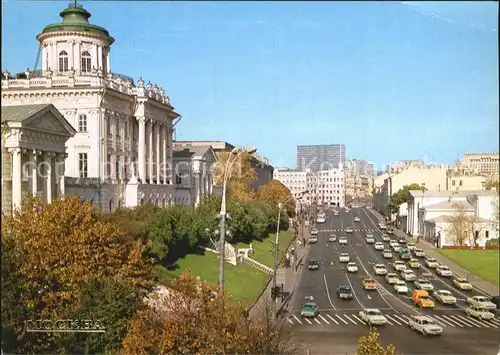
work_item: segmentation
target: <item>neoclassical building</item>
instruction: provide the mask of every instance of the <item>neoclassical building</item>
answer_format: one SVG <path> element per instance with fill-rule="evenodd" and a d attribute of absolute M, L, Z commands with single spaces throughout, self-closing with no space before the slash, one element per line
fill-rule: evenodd
<path fill-rule="evenodd" d="M 60 12 L 63 22 L 47 25 L 37 37 L 40 44 L 39 58 L 41 69 L 13 75 L 5 70 L 2 76 L 2 106 L 13 106 L 53 104 L 75 131 L 66 141 L 65 164 L 66 177 L 65 194 L 77 194 L 101 205 L 103 211 L 126 205 L 131 207 L 146 202 L 162 205 L 174 203 L 175 183 L 173 179 L 173 151 L 172 134 L 176 122 L 180 117 L 162 88 L 140 79 L 136 83 L 130 77 L 111 72 L 111 49 L 114 39 L 105 28 L 89 23 L 90 13 L 81 6 L 74 4 Z"/>

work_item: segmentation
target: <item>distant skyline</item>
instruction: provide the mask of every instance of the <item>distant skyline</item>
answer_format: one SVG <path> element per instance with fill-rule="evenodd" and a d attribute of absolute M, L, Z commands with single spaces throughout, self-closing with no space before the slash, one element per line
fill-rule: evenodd
<path fill-rule="evenodd" d="M 433 160 L 438 163 L 450 163 L 465 152 L 499 151 L 498 2 L 153 2 L 81 1 L 82 5 L 92 13 L 91 23 L 105 27 L 116 40 L 111 49 L 111 69 L 136 79 L 140 77 L 164 87 L 176 109 L 183 117 L 178 126 L 177 138 L 181 140 L 224 140 L 236 145 L 252 145 L 275 166 L 295 167 L 297 145 L 345 143 L 347 157 L 363 159 L 374 163 L 377 171 L 394 161 L 413 159 Z M 20 72 L 34 65 L 38 48 L 35 36 L 48 24 L 60 21 L 59 13 L 69 2 L 4 1 L 2 21 L 2 70 Z"/>

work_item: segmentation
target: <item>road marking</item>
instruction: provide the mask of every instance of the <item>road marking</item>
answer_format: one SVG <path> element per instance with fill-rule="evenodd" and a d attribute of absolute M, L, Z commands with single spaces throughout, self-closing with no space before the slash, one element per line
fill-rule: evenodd
<path fill-rule="evenodd" d="M 336 317 L 342 321 L 345 325 L 348 325 L 348 323 L 342 318 L 338 315 L 336 313 L 335 317 Z"/>
<path fill-rule="evenodd" d="M 309 319 L 305 318 L 304 319 L 307 323 L 312 324 L 312 323 Z"/>
<path fill-rule="evenodd" d="M 478 322 L 471 317 L 469 317 L 467 318 L 459 315 L 455 315 L 455 317 L 459 320 L 461 320 L 464 324 L 468 324 L 479 328 L 483 327 L 481 323 L 476 323 Z M 489 328 L 488 326 L 484 325 L 485 327 Z"/>
<path fill-rule="evenodd" d="M 439 325 L 444 326 L 442 327 L 446 327 L 446 324 L 445 323 L 441 321 L 434 317 L 436 316 L 434 314 L 433 316 L 427 315 L 427 317 L 434 321 Z"/>
<path fill-rule="evenodd" d="M 500 325 L 500 320 L 497 318 L 495 318 L 490 321 L 490 322 L 494 323 L 498 325 Z"/>
<path fill-rule="evenodd" d="M 330 296 L 328 287 L 326 278 L 326 274 L 324 274 L 324 281 L 327 294 L 329 302 L 333 309 L 337 309 L 336 308 L 333 303 Z"/>
<path fill-rule="evenodd" d="M 315 323 L 321 324 L 321 322 L 316 318 L 313 319 L 317 322 Z"/>
<path fill-rule="evenodd" d="M 328 324 L 329 324 L 331 323 L 320 314 L 319 317 Z"/>
<path fill-rule="evenodd" d="M 351 319 L 348 315 L 344 315 L 345 317 L 355 325 L 358 324 L 356 322 Z"/>
<path fill-rule="evenodd" d="M 365 321 L 364 321 L 356 316 L 357 315 L 352 315 L 352 317 L 356 319 L 361 323 L 366 325 Z"/>
<path fill-rule="evenodd" d="M 393 316 L 398 319 L 399 320 L 400 320 L 404 323 L 408 325 L 409 324 L 408 321 L 407 321 L 403 318 L 401 316 L 395 315 Z"/>
<path fill-rule="evenodd" d="M 303 324 L 301 320 L 299 318 L 294 315 L 293 314 L 293 318 L 300 324 Z"/>
<path fill-rule="evenodd" d="M 495 324 L 493 319 L 489 321 L 486 321 L 487 323 L 493 327 L 498 329 L 498 325 Z"/>
<path fill-rule="evenodd" d="M 359 299 L 356 294 L 353 286 L 349 278 L 347 273 L 345 273 L 345 275 L 348 281 L 354 296 L 359 305 L 363 308 L 365 308 L 361 302 L 360 303 Z M 359 261 L 359 256 L 358 259 Z"/>
<path fill-rule="evenodd" d="M 390 319 L 392 321 L 401 326 L 401 323 L 400 323 L 395 319 L 390 316 L 391 315 L 386 315 L 386 318 Z"/>
<path fill-rule="evenodd" d="M 434 317 L 440 320 L 448 325 L 452 327 L 454 327 L 456 326 L 451 323 L 445 320 L 439 316 L 438 315 L 434 315 Z"/>
<path fill-rule="evenodd" d="M 287 320 L 290 324 L 294 324 L 293 321 L 289 318 L 287 318 Z"/>
<path fill-rule="evenodd" d="M 331 320 L 338 325 L 339 324 L 338 321 L 328 314 L 325 315 Z"/>
<path fill-rule="evenodd" d="M 465 327 L 462 324 L 448 317 L 449 316 L 442 315 L 441 317 L 457 325 L 462 328 Z"/>

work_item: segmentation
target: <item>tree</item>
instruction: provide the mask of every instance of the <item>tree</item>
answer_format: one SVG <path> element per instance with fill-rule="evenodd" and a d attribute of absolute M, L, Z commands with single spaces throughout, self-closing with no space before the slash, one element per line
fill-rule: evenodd
<path fill-rule="evenodd" d="M 408 202 L 408 195 L 409 191 L 414 190 L 424 190 L 425 186 L 420 185 L 416 183 L 413 183 L 409 185 L 405 185 L 399 190 L 390 197 L 389 205 L 388 208 L 390 213 L 399 215 L 399 206 L 404 203 Z"/>
<path fill-rule="evenodd" d="M 492 202 L 493 212 L 493 225 L 494 229 L 498 231 L 500 226 L 500 196 L 498 195 L 497 195 Z"/>
<path fill-rule="evenodd" d="M 146 292 L 151 286 L 151 261 L 144 257 L 145 247 L 142 242 L 133 240 L 114 224 L 101 217 L 98 210 L 94 209 L 91 204 L 76 197 L 66 197 L 47 204 L 38 197 L 24 199 L 19 209 L 13 215 L 2 218 L 2 237 L 3 247 L 12 248 L 16 279 L 14 286 L 18 293 L 18 298 L 12 307 L 23 307 L 22 319 L 8 319 L 6 324 L 13 324 L 11 331 L 23 345 L 23 349 L 17 349 L 24 353 L 50 351 L 54 352 L 53 343 L 56 337 L 52 334 L 43 335 L 24 332 L 24 321 L 38 319 L 64 319 L 68 310 L 78 297 L 81 283 L 92 277 L 117 279 L 130 286 L 139 294 Z M 14 317 L 19 314 L 10 314 Z"/>
<path fill-rule="evenodd" d="M 217 286 L 203 282 L 192 276 L 187 272 L 174 281 L 167 295 L 156 299 L 155 306 L 145 306 L 134 316 L 129 325 L 127 335 L 123 342 L 124 354 L 192 354 L 212 354 L 217 353 L 228 354 L 245 353 L 276 354 L 293 353 L 293 342 L 285 328 L 273 323 L 261 321 L 253 321 L 246 318 L 240 305 L 232 303 L 229 296 L 224 303 L 216 292 Z"/>
<path fill-rule="evenodd" d="M 248 201 L 254 199 L 255 195 L 255 192 L 251 189 L 249 184 L 248 186 L 244 181 L 231 181 L 228 183 L 227 190 L 228 196 L 243 202 Z"/>
<path fill-rule="evenodd" d="M 238 160 L 233 163 L 231 170 L 229 173 L 228 182 L 234 181 L 238 181 L 242 183 L 246 186 L 250 186 L 254 182 L 256 178 L 256 174 L 255 170 L 252 165 L 252 157 L 249 153 L 244 153 L 239 156 Z M 227 162 L 232 153 L 222 152 L 217 155 L 217 161 L 213 168 L 214 184 L 217 186 L 222 186 Z M 234 154 L 231 159 L 235 159 Z"/>
<path fill-rule="evenodd" d="M 363 336 L 358 340 L 358 344 L 357 348 L 356 355 L 395 355 L 396 351 L 395 347 L 391 344 L 386 347 L 380 343 L 380 338 L 379 334 L 376 330 L 372 328 L 367 335 Z"/>
<path fill-rule="evenodd" d="M 500 183 L 498 178 L 491 178 L 486 181 L 486 189 L 494 189 L 498 191 L 499 191 Z"/>
<path fill-rule="evenodd" d="M 292 194 L 289 189 L 278 180 L 273 179 L 268 182 L 260 187 L 257 192 L 257 199 L 262 200 L 269 201 L 277 205 L 280 203 L 284 203 L 284 207 L 287 211 L 289 215 L 293 215 L 295 211 L 295 202 Z"/>
<path fill-rule="evenodd" d="M 474 215 L 473 211 L 470 211 L 469 205 L 460 201 L 458 201 L 453 204 L 453 211 L 452 215 L 446 217 L 448 226 L 445 230 L 447 240 L 457 246 L 464 246 L 466 243 L 471 246 L 476 246 L 482 231 L 487 228 L 489 223 L 487 223 Z"/>

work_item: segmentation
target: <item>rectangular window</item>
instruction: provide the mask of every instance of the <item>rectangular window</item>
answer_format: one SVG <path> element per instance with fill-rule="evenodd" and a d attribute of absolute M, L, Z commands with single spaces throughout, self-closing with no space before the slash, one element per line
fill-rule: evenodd
<path fill-rule="evenodd" d="M 177 174 L 176 175 L 175 177 L 176 181 L 176 185 L 181 185 L 182 181 L 181 176 Z"/>
<path fill-rule="evenodd" d="M 120 161 L 121 157 L 116 157 L 115 165 L 116 179 L 120 179 Z"/>
<path fill-rule="evenodd" d="M 455 180 L 452 180 L 452 186 L 455 186 Z"/>
<path fill-rule="evenodd" d="M 79 177 L 82 178 L 87 178 L 88 176 L 88 157 L 87 153 L 79 153 L 78 158 L 79 156 Z"/>
<path fill-rule="evenodd" d="M 106 174 L 108 178 L 110 177 L 111 173 L 111 154 L 107 154 L 107 159 L 106 170 Z"/>
<path fill-rule="evenodd" d="M 69 68 L 68 67 L 68 57 L 63 55 L 59 57 L 59 72 L 68 72 Z"/>
<path fill-rule="evenodd" d="M 459 186 L 463 186 L 463 182 L 461 179 L 459 182 Z"/>
<path fill-rule="evenodd" d="M 488 239 L 489 239 L 489 231 L 485 231 L 485 238 Z"/>
<path fill-rule="evenodd" d="M 81 114 L 79 115 L 78 124 L 78 131 L 81 132 L 87 132 L 87 118 L 86 114 Z"/>

